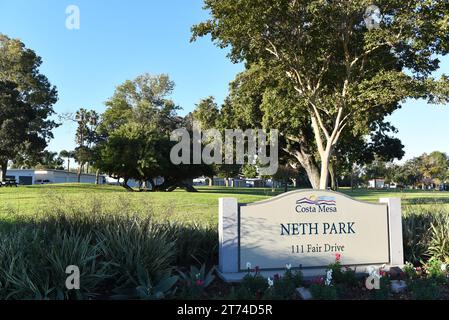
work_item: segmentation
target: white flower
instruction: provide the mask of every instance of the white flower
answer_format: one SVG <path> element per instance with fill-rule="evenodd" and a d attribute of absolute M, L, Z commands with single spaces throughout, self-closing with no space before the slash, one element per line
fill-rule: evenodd
<path fill-rule="evenodd" d="M 248 263 L 246 265 L 247 269 L 251 269 L 251 265 L 252 266 L 250 262 L 246 262 Z"/>
<path fill-rule="evenodd" d="M 380 269 L 380 270 L 384 270 L 386 268 L 386 264 L 383 264 L 381 268 Z"/>
<path fill-rule="evenodd" d="M 370 266 L 366 268 L 367 273 L 371 276 L 375 275 L 376 273 L 377 275 L 377 271 L 375 267 L 374 266 Z"/>
<path fill-rule="evenodd" d="M 291 270 L 292 266 L 291 264 L 286 264 L 286 268 L 287 270 Z"/>
<path fill-rule="evenodd" d="M 267 280 L 269 287 L 272 287 L 274 285 L 274 281 L 270 278 L 267 279 Z"/>
<path fill-rule="evenodd" d="M 330 269 L 327 273 L 327 275 L 325 283 L 326 286 L 330 286 L 332 282 L 332 277 L 333 271 L 331 270 Z"/>
<path fill-rule="evenodd" d="M 447 264 L 442 264 L 441 266 L 441 270 L 442 272 L 446 272 L 447 270 Z"/>

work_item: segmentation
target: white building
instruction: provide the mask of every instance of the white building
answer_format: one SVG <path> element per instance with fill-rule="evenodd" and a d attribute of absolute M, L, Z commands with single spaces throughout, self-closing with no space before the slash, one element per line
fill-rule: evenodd
<path fill-rule="evenodd" d="M 105 178 L 105 182 L 103 183 L 110 185 L 117 185 L 117 186 L 121 185 L 124 181 L 121 177 L 121 179 L 116 179 L 108 176 L 106 177 Z M 127 183 L 129 187 L 134 188 L 138 188 L 142 185 L 141 184 L 140 182 L 133 179 L 129 179 Z M 158 186 L 164 183 L 164 179 L 163 177 L 160 177 L 153 179 L 153 183 L 157 186 Z"/>
<path fill-rule="evenodd" d="M 373 189 L 384 189 L 386 187 L 385 180 L 386 179 L 373 179 L 369 181 L 369 183 L 368 188 Z"/>
<path fill-rule="evenodd" d="M 53 184 L 68 183 L 74 183 L 78 182 L 77 173 L 60 170 L 51 170 L 29 169 L 7 169 L 6 179 L 14 179 L 21 185 Z M 88 174 L 82 173 L 80 179 L 80 183 L 89 183 L 96 184 L 96 175 L 92 174 Z M 106 184 L 106 177 L 100 174 L 99 180 L 99 184 Z"/>

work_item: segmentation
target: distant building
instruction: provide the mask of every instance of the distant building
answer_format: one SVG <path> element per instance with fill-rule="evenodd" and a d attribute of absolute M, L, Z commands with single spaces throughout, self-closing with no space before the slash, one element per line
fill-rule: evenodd
<path fill-rule="evenodd" d="M 114 178 L 110 177 L 105 177 L 105 184 L 112 185 L 120 186 L 123 184 L 124 180 L 123 178 L 119 179 Z M 128 186 L 132 188 L 137 188 L 142 187 L 142 182 L 133 179 L 129 179 L 127 183 Z M 157 186 L 161 185 L 165 182 L 163 177 L 159 177 L 154 179 L 153 180 L 153 184 Z M 150 183 L 149 185 L 148 183 L 148 187 L 151 187 Z"/>
<path fill-rule="evenodd" d="M 266 181 L 262 179 L 254 178 L 230 178 L 226 180 L 225 178 L 213 178 L 213 186 L 217 186 L 226 187 L 224 186 L 239 188 L 260 188 L 267 187 Z M 210 186 L 210 178 L 204 177 L 200 177 L 193 180 L 193 186 Z"/>
<path fill-rule="evenodd" d="M 384 189 L 386 187 L 385 180 L 386 179 L 373 179 L 368 182 L 368 188 L 373 189 Z"/>
<path fill-rule="evenodd" d="M 14 179 L 21 185 L 55 184 L 66 183 L 74 183 L 78 182 L 77 173 L 60 170 L 56 170 L 26 169 L 7 169 L 6 179 Z M 82 173 L 80 179 L 80 183 L 89 183 L 96 184 L 96 175 L 92 174 L 88 174 Z M 106 178 L 104 175 L 100 175 L 99 180 L 99 184 L 106 184 Z"/>

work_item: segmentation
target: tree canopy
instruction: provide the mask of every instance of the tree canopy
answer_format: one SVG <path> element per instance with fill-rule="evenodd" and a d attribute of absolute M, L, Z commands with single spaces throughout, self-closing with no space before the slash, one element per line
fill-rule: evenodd
<path fill-rule="evenodd" d="M 59 125 L 49 117 L 54 114 L 53 106 L 57 100 L 57 90 L 39 70 L 42 60 L 33 50 L 29 49 L 19 40 L 11 39 L 0 33 L 0 164 L 2 171 L 2 179 L 5 178 L 8 161 L 18 158 L 34 161 L 40 157 L 42 152 L 46 147 L 49 139 L 53 138 L 52 130 Z"/>
<path fill-rule="evenodd" d="M 170 135 L 173 130 L 187 125 L 186 120 L 176 114 L 180 108 L 169 98 L 174 88 L 174 84 L 167 75 L 153 75 L 145 74 L 131 81 L 127 81 L 118 87 L 112 97 L 106 102 L 107 108 L 103 114 L 98 129 L 100 141 L 95 149 L 96 159 L 96 166 L 113 177 L 123 179 L 125 188 L 131 190 L 126 183 L 131 179 L 151 184 L 151 190 L 170 191 L 178 187 L 183 187 L 190 191 L 195 191 L 187 181 L 202 174 L 210 175 L 211 167 L 204 165 L 185 165 L 175 166 L 170 159 L 170 150 L 175 143 L 170 140 Z M 160 185 L 155 185 L 154 180 L 160 177 L 165 181 Z"/>
<path fill-rule="evenodd" d="M 274 115 L 288 114 L 293 123 L 301 123 L 302 130 L 287 131 L 286 137 L 293 146 L 285 148 L 295 156 L 308 173 L 310 181 L 315 188 L 327 189 L 329 165 L 341 136 L 348 130 L 355 132 L 366 132 L 373 122 L 378 122 L 398 108 L 406 98 L 425 98 L 434 103 L 447 102 L 449 94 L 449 79 L 445 76 L 436 81 L 431 75 L 441 66 L 437 56 L 447 54 L 449 49 L 449 2 L 436 0 L 381 0 L 376 2 L 382 13 L 379 28 L 371 29 L 365 25 L 364 14 L 371 1 L 362 0 L 346 1 L 298 0 L 205 0 L 205 9 L 210 11 L 210 19 L 193 27 L 193 39 L 207 35 L 221 48 L 230 47 L 229 58 L 235 62 L 245 61 L 248 71 L 255 65 L 262 65 L 271 80 L 290 83 L 294 90 L 288 94 L 290 103 L 271 104 Z M 311 135 L 314 140 L 321 166 L 317 166 L 311 150 L 302 146 Z M 282 90 L 282 86 L 276 86 L 277 90 Z M 276 89 L 271 96 L 277 95 Z"/>

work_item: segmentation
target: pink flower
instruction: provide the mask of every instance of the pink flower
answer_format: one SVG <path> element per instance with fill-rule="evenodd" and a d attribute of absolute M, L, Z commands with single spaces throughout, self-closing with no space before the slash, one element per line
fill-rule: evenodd
<path fill-rule="evenodd" d="M 336 262 L 340 262 L 341 258 L 341 254 L 339 253 L 338 252 L 335 256 L 336 258 Z"/>
<path fill-rule="evenodd" d="M 199 286 L 203 286 L 204 285 L 204 281 L 200 279 L 199 278 L 196 282 L 196 285 Z"/>
<path fill-rule="evenodd" d="M 314 284 L 318 285 L 322 285 L 324 282 L 324 278 L 322 277 L 317 277 L 313 279 L 312 282 Z"/>

